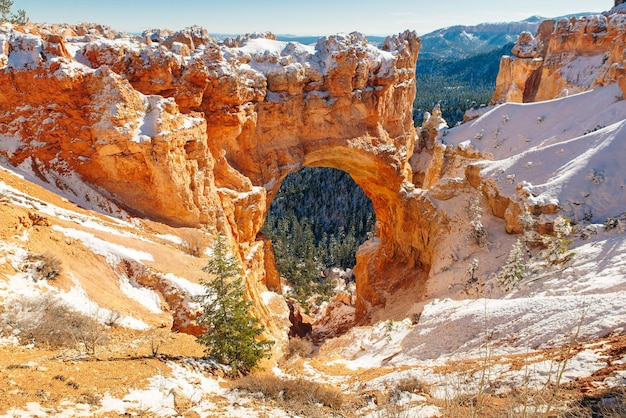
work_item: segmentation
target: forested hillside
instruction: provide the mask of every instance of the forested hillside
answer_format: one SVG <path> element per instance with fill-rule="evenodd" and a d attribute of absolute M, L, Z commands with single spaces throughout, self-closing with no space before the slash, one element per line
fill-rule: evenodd
<path fill-rule="evenodd" d="M 463 120 L 464 112 L 470 108 L 489 103 L 494 90 L 501 56 L 509 54 L 514 44 L 508 43 L 498 49 L 463 59 L 419 58 L 417 64 L 417 92 L 414 104 L 414 120 L 418 126 L 422 123 L 424 112 L 430 112 L 436 104 L 440 103 L 443 116 L 450 127 Z"/>
<path fill-rule="evenodd" d="M 504 22 L 484 23 L 473 26 L 458 25 L 439 29 L 421 36 L 422 46 L 420 52 L 420 60 L 427 59 L 438 59 L 449 60 L 470 58 L 477 55 L 491 52 L 506 44 L 516 41 L 520 33 L 524 31 L 535 33 L 541 23 L 545 18 L 538 16 L 532 16 L 524 20 L 516 22 Z"/>

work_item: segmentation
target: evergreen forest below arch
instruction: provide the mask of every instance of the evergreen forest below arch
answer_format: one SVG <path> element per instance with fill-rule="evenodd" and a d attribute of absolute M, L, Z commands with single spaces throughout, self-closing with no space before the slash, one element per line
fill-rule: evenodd
<path fill-rule="evenodd" d="M 324 280 L 324 272 L 331 268 L 352 269 L 356 263 L 356 252 L 359 246 L 371 236 L 376 220 L 371 201 L 346 172 L 330 168 L 312 168 L 304 167 L 298 172 L 289 174 L 283 181 L 279 190 L 270 206 L 262 232 L 272 240 L 278 270 L 281 276 L 288 281 L 293 290 L 293 296 L 304 305 L 309 297 L 319 293 L 324 299 L 332 295 L 333 287 L 329 280 Z"/>

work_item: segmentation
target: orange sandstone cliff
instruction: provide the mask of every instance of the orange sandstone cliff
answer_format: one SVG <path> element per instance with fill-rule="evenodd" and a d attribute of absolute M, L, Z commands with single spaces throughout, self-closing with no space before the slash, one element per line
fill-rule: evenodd
<path fill-rule="evenodd" d="M 421 42 L 413 31 L 388 38 L 380 50 L 369 44 L 364 36 L 357 33 L 321 38 L 314 47 L 276 41 L 271 34 L 251 35 L 216 43 L 199 27 L 178 32 L 152 31 L 138 39 L 98 26 L 37 26 L 0 28 L 0 154 L 15 166 L 30 173 L 92 209 L 113 213 L 123 211 L 176 226 L 197 227 L 224 232 L 247 269 L 248 296 L 256 301 L 257 314 L 269 319 L 273 314 L 262 301 L 265 289 L 278 287 L 270 244 L 258 236 L 270 203 L 286 175 L 304 166 L 332 167 L 348 172 L 372 200 L 379 224 L 379 234 L 360 250 L 357 265 L 357 320 L 367 322 L 372 308 L 385 306 L 387 299 L 407 288 L 421 289 L 430 267 L 438 235 L 445 231 L 446 215 L 436 209 L 428 192 L 414 186 L 410 159 L 417 142 L 412 119 L 412 103 L 415 93 L 415 66 Z"/>
<path fill-rule="evenodd" d="M 615 82 L 619 82 L 622 91 L 626 91 L 626 85 L 623 78 L 625 60 L 624 49 L 626 45 L 626 14 L 609 12 L 605 15 L 597 15 L 578 18 L 564 19 L 557 22 L 550 20 L 544 21 L 534 36 L 528 32 L 522 33 L 512 51 L 512 55 L 502 58 L 495 91 L 492 99 L 494 103 L 543 101 L 577 93 Z"/>

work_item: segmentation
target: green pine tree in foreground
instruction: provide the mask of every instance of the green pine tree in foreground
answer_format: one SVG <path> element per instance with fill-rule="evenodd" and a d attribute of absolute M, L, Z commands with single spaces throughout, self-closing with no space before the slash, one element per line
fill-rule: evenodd
<path fill-rule="evenodd" d="M 197 338 L 197 342 L 205 346 L 205 352 L 208 357 L 231 367 L 232 376 L 249 373 L 261 359 L 269 356 L 272 341 L 258 339 L 265 328 L 258 324 L 259 320 L 250 316 L 249 311 L 252 302 L 244 299 L 244 287 L 237 260 L 230 254 L 224 238 L 220 235 L 216 240 L 213 251 L 213 256 L 203 270 L 216 277 L 212 280 L 202 280 L 201 284 L 205 287 L 205 294 L 196 297 L 196 301 L 202 305 L 203 313 L 196 321 L 206 328 L 206 332 Z"/>

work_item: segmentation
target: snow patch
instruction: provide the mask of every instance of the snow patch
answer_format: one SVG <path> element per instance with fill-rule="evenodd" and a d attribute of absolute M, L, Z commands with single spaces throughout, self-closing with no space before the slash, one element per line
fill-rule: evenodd
<path fill-rule="evenodd" d="M 170 234 L 157 234 L 156 237 L 179 245 L 183 243 L 183 239 L 177 236 Z"/>
<path fill-rule="evenodd" d="M 151 312 L 157 314 L 163 313 L 161 306 L 161 301 L 159 295 L 152 290 L 139 285 L 135 283 L 131 283 L 130 279 L 124 276 L 119 276 L 119 285 L 121 291 L 128 297 L 139 303 Z"/>
<path fill-rule="evenodd" d="M 150 261 L 154 261 L 153 255 L 139 250 L 135 250 L 105 241 L 94 236 L 94 234 L 70 228 L 66 228 L 53 224 L 52 229 L 62 233 L 68 237 L 81 241 L 84 245 L 96 254 L 104 256 L 109 264 L 114 266 L 124 259 L 131 259 L 139 262 L 143 260 Z"/>
<path fill-rule="evenodd" d="M 23 143 L 21 142 L 21 138 L 17 135 L 12 135 L 0 134 L 0 151 L 4 152 L 10 156 L 14 156 L 15 152 L 22 147 Z"/>
<path fill-rule="evenodd" d="M 38 36 L 12 31 L 9 39 L 10 49 L 9 47 L 8 66 L 13 69 L 18 70 L 30 70 L 36 68 L 43 60 L 44 55 L 42 38 Z"/>

